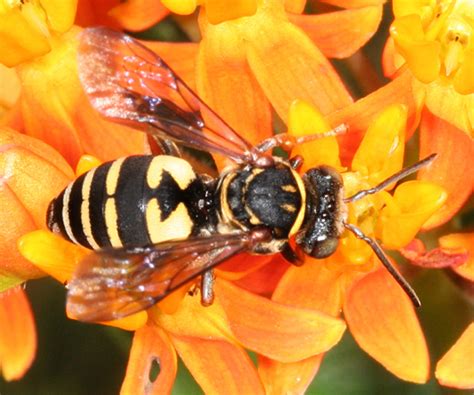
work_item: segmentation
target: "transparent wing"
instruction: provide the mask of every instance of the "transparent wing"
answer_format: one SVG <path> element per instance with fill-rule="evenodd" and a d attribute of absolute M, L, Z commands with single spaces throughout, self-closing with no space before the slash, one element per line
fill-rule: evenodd
<path fill-rule="evenodd" d="M 130 250 L 124 249 L 104 250 L 90 254 L 81 262 L 76 273 L 68 285 L 67 311 L 69 315 L 83 321 L 106 321 L 120 318 L 148 308 L 184 284 L 225 260 L 241 252 L 248 250 L 252 242 L 252 236 L 248 233 L 219 235 L 208 237 L 198 237 L 177 241 L 168 241 L 144 248 Z"/>
<path fill-rule="evenodd" d="M 197 149 L 222 154 L 238 162 L 244 162 L 247 158 L 246 153 L 251 149 L 252 145 L 240 136 L 196 95 L 171 69 L 159 56 L 129 36 L 104 28 L 87 28 L 81 35 L 78 62 L 80 80 L 93 106 L 104 116 L 114 120 L 145 131 L 161 138 L 167 138 Z"/>

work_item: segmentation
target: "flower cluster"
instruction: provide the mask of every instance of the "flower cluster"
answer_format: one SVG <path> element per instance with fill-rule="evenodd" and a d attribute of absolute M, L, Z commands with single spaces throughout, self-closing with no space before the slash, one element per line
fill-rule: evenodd
<path fill-rule="evenodd" d="M 474 235 L 439 227 L 455 219 L 471 195 L 474 184 L 474 4 L 473 0 L 413 1 L 392 0 L 393 19 L 380 63 L 390 81 L 355 101 L 329 58 L 345 59 L 355 54 L 379 29 L 385 0 L 323 0 L 323 13 L 313 13 L 314 2 L 299 0 L 238 0 L 231 3 L 219 0 L 138 0 L 93 2 L 85 0 L 0 1 L 0 245 L 0 371 L 6 381 L 21 379 L 34 360 L 37 344 L 34 318 L 22 283 L 48 275 L 65 284 L 73 277 L 76 267 L 91 252 L 47 231 L 45 220 L 48 204 L 73 180 L 103 162 L 125 156 L 150 153 L 151 147 L 144 134 L 101 117 L 89 102 L 78 78 L 77 52 L 79 35 L 84 27 L 102 25 L 125 31 L 144 31 L 167 16 L 175 17 L 194 40 L 184 43 L 149 41 L 142 42 L 159 54 L 188 85 L 234 129 L 255 145 L 274 134 L 275 124 L 295 138 L 325 132 L 342 123 L 349 129 L 344 135 L 319 138 L 294 147 L 290 155 L 304 158 L 299 172 L 322 165 L 330 166 L 342 174 L 345 198 L 371 188 L 401 170 L 407 161 L 437 153 L 437 159 L 414 178 L 348 204 L 347 221 L 417 268 L 445 270 L 471 286 L 474 279 Z M 342 234 L 336 252 L 323 260 L 306 257 L 302 267 L 291 266 L 280 254 L 269 256 L 239 255 L 216 267 L 215 300 L 211 307 L 203 307 L 192 291 L 195 283 L 186 284 L 146 311 L 104 324 L 135 332 L 121 393 L 170 393 L 176 376 L 178 355 L 205 393 L 304 393 L 314 378 L 326 353 L 338 344 L 347 327 L 360 347 L 399 379 L 422 384 L 430 379 L 430 352 L 415 308 L 367 243 L 347 231 Z M 459 388 L 474 388 L 474 327 L 472 323 L 435 366 L 434 375 L 441 385 Z M 416 233 L 436 229 L 439 247 L 428 251 Z M 160 361 L 160 373 L 152 382 L 149 373 L 155 361 Z M 419 141 L 418 153 L 408 141 L 416 131 Z M 218 169 L 231 163 L 216 155 Z M 370 78 L 362 71 L 356 71 L 353 78 Z M 256 354 L 257 363 L 250 358 L 249 351 Z"/>

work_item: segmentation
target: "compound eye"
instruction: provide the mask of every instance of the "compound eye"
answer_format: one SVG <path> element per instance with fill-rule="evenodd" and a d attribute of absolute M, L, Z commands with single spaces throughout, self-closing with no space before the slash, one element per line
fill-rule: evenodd
<path fill-rule="evenodd" d="M 313 248 L 309 254 L 313 258 L 321 259 L 326 258 L 333 254 L 337 248 L 339 239 L 335 237 L 331 237 L 321 241 L 315 243 Z"/>

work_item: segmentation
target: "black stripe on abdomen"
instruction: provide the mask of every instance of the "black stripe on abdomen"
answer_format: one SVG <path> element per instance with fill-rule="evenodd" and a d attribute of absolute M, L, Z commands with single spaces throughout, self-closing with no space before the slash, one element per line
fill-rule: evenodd
<path fill-rule="evenodd" d="M 122 243 L 125 247 L 130 246 L 144 246 L 152 243 L 147 231 L 146 214 L 146 206 L 151 197 L 152 191 L 146 184 L 147 172 L 154 156 L 133 156 L 125 159 L 120 170 L 116 189 L 114 193 L 118 218 L 117 224 L 119 236 Z"/>
<path fill-rule="evenodd" d="M 78 243 L 88 248 L 92 248 L 86 237 L 81 219 L 81 209 L 83 198 L 82 193 L 82 189 L 84 181 L 85 173 L 73 183 L 70 194 L 69 201 L 68 210 L 70 227 L 74 237 Z"/>
<path fill-rule="evenodd" d="M 106 178 L 109 170 L 113 162 L 109 162 L 102 165 L 96 169 L 92 180 L 89 198 L 89 214 L 90 222 L 92 225 L 92 235 L 98 245 L 102 248 L 112 246 L 107 232 L 107 230 L 104 213 L 105 213 L 105 203 L 107 199 L 106 190 Z"/>

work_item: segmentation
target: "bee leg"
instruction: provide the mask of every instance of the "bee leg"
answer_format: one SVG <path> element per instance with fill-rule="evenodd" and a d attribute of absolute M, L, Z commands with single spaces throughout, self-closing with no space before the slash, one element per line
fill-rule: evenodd
<path fill-rule="evenodd" d="M 295 155 L 297 156 L 291 157 L 289 161 L 292 168 L 293 169 L 296 171 L 298 171 L 301 167 L 303 165 L 304 161 L 303 157 L 299 155 Z"/>
<path fill-rule="evenodd" d="M 204 272 L 201 276 L 201 304 L 204 306 L 209 306 L 213 304 L 214 298 L 214 290 L 213 288 L 215 280 L 214 270 L 209 270 Z"/>
<path fill-rule="evenodd" d="M 282 256 L 287 260 L 287 261 L 296 266 L 301 266 L 304 262 L 304 255 L 303 255 L 298 247 L 295 251 L 287 241 L 281 251 Z"/>
<path fill-rule="evenodd" d="M 324 138 L 337 136 L 344 134 L 348 131 L 348 126 L 345 124 L 341 124 L 332 129 L 325 132 L 308 135 L 300 136 L 299 137 L 284 133 L 277 134 L 262 141 L 251 150 L 257 155 L 268 151 L 276 147 L 282 148 L 285 152 L 290 153 L 296 145 L 302 144 Z"/>
<path fill-rule="evenodd" d="M 160 137 L 148 135 L 147 138 L 150 148 L 151 153 L 155 155 L 167 155 L 176 157 L 181 158 L 182 156 L 180 149 L 178 147 L 172 140 L 159 138 Z"/>

